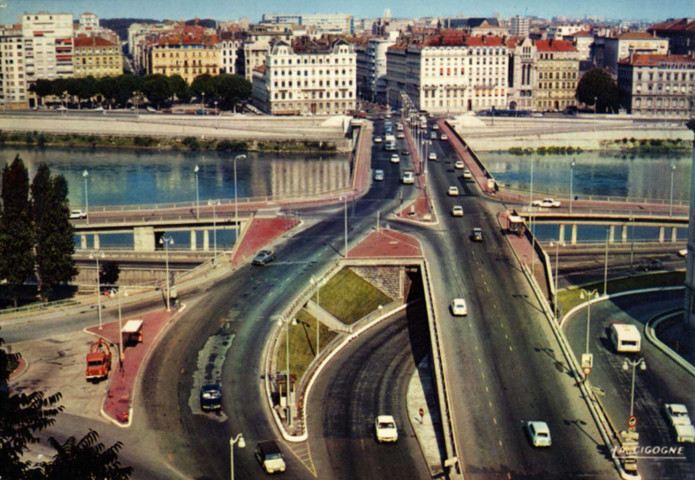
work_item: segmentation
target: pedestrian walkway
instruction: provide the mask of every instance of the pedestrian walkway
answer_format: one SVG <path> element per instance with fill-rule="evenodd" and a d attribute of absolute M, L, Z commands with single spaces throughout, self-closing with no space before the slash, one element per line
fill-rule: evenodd
<path fill-rule="evenodd" d="M 381 229 L 378 231 L 372 232 L 363 240 L 349 251 L 348 258 L 383 257 L 422 257 L 422 249 L 419 241 L 409 235 L 391 230 L 387 229 Z"/>
<path fill-rule="evenodd" d="M 106 417 L 119 426 L 130 426 L 132 419 L 132 407 L 134 400 L 135 385 L 141 369 L 157 341 L 161 332 L 173 317 L 175 312 L 168 312 L 163 309 L 138 317 L 143 323 L 143 341 L 132 344 L 124 344 L 123 359 L 120 363 L 118 351 L 119 339 L 119 321 L 104 324 L 100 331 L 98 325 L 85 330 L 106 340 L 116 347 L 112 352 L 112 368 L 109 378 L 109 384 L 101 412 Z M 121 322 L 123 326 L 131 318 L 124 318 Z"/>
<path fill-rule="evenodd" d="M 522 236 L 508 231 L 509 219 L 509 212 L 501 212 L 498 216 L 498 221 L 503 234 L 506 238 L 514 251 L 520 263 L 526 268 L 531 271 L 536 282 L 548 299 L 549 292 L 547 288 L 546 273 L 544 267 L 543 260 L 539 255 L 539 249 L 534 249 L 526 231 Z"/>
<path fill-rule="evenodd" d="M 260 249 L 268 247 L 277 239 L 301 223 L 298 219 L 286 218 L 255 218 L 244 232 L 241 237 L 233 258 L 231 262 L 234 267 L 244 263 L 250 258 L 256 255 Z"/>

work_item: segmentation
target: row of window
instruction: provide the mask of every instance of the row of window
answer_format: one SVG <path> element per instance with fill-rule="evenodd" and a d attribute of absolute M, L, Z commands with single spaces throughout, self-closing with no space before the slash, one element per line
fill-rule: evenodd
<path fill-rule="evenodd" d="M 270 70 L 270 74 L 274 77 L 279 75 L 284 77 L 286 73 L 288 76 L 292 76 L 294 71 L 294 75 L 299 76 L 303 75 L 301 70 Z M 303 70 L 305 77 L 309 76 L 310 71 L 312 76 L 321 75 L 331 75 L 332 71 L 327 69 L 328 70 L 318 70 L 318 72 L 314 70 Z M 336 69 L 332 72 L 336 75 L 354 75 L 355 71 L 352 69 L 344 69 L 340 70 Z"/>
<path fill-rule="evenodd" d="M 276 88 L 292 88 L 295 84 L 295 82 L 291 81 L 291 80 L 287 82 L 283 81 L 274 81 L 272 85 Z M 352 80 L 347 81 L 343 80 L 342 81 L 334 80 L 332 87 L 350 87 L 354 84 Z M 298 87 L 311 87 L 313 88 L 317 86 L 316 80 L 312 80 L 310 86 L 308 80 L 304 80 L 303 85 L 301 80 L 297 80 L 296 85 Z M 331 88 L 331 80 L 326 80 L 325 88 Z M 323 80 L 318 80 L 318 87 L 324 87 L 324 83 Z"/>
<path fill-rule="evenodd" d="M 174 52 L 169 52 L 168 58 L 180 58 L 181 56 L 186 57 L 215 57 L 219 52 L 216 50 L 189 50 L 180 55 L 181 52 L 178 51 Z M 166 52 L 159 52 L 155 51 L 153 54 L 154 58 L 167 58 Z"/>
<path fill-rule="evenodd" d="M 354 108 L 354 102 L 326 102 L 324 107 L 323 101 L 313 105 L 313 108 L 317 111 L 314 113 L 339 113 L 344 112 L 348 109 Z M 298 104 L 294 102 L 292 103 L 273 103 L 273 110 L 276 112 L 280 112 L 299 109 L 300 108 L 303 113 L 311 113 L 312 108 L 309 104 Z"/>
<path fill-rule="evenodd" d="M 466 96 L 466 90 L 450 89 L 433 90 L 428 89 L 423 91 L 423 98 L 427 99 L 430 98 L 457 98 Z M 474 97 L 494 97 L 505 96 L 506 94 L 505 89 L 480 89 L 470 90 L 469 88 L 469 96 Z"/>
<path fill-rule="evenodd" d="M 97 64 L 95 65 L 103 64 L 107 65 L 116 64 L 121 64 L 121 59 L 118 57 L 111 57 L 101 58 L 99 57 L 93 58 L 82 58 L 80 63 L 78 58 L 76 63 L 84 65 L 91 64 Z"/>
<path fill-rule="evenodd" d="M 325 99 L 331 99 L 331 91 L 326 92 L 320 91 L 318 92 L 314 91 L 311 92 L 300 92 L 296 94 L 295 99 L 323 99 L 325 94 Z M 287 92 L 284 91 L 280 92 L 275 92 L 273 96 L 274 100 L 283 99 L 281 100 L 289 99 L 293 99 L 293 92 Z M 342 98 L 353 98 L 353 91 L 335 91 L 333 97 L 337 99 Z"/>
<path fill-rule="evenodd" d="M 635 85 L 635 93 L 642 93 L 643 88 L 647 92 L 653 92 L 651 91 L 670 93 L 682 93 L 693 92 L 693 88 L 694 88 L 692 84 L 672 85 L 666 84 L 668 85 L 657 84 L 655 90 L 653 85 L 650 84 L 646 85 Z"/>
<path fill-rule="evenodd" d="M 659 98 L 654 99 L 652 98 L 646 98 L 644 102 L 642 98 L 637 97 L 634 101 L 635 106 L 639 108 L 644 104 L 648 107 L 652 107 L 652 106 L 668 108 L 669 106 L 672 108 L 684 108 L 687 104 L 684 98 L 677 99 Z"/>
<path fill-rule="evenodd" d="M 575 90 L 577 85 L 576 82 L 539 82 L 537 88 L 544 90 L 564 90 L 568 89 Z"/>
<path fill-rule="evenodd" d="M 459 63 L 464 64 L 466 63 L 466 58 L 454 57 L 451 58 L 445 57 L 443 58 L 431 58 L 433 64 L 437 64 L 434 66 L 454 64 L 455 65 Z M 494 65 L 505 65 L 507 62 L 507 57 L 500 58 L 494 58 Z M 484 57 L 481 62 L 481 58 L 475 58 L 475 65 L 487 65 L 488 58 Z M 473 65 L 473 58 L 468 56 L 468 65 Z M 424 58 L 424 64 L 428 66 L 430 58 Z M 489 65 L 493 65 L 493 58 L 490 58 Z"/>
<path fill-rule="evenodd" d="M 317 64 L 321 65 L 324 64 L 328 65 L 331 64 L 331 58 L 318 57 L 318 63 L 316 58 L 312 56 L 310 63 L 308 58 L 300 58 L 296 59 L 296 65 L 300 65 Z M 349 64 L 355 64 L 354 58 L 342 57 L 334 57 L 332 63 L 337 65 L 342 63 Z M 289 65 L 293 65 L 293 58 L 288 58 L 286 62 L 284 58 L 277 59 L 277 58 L 273 60 L 272 65 L 277 65 L 282 66 Z"/>
<path fill-rule="evenodd" d="M 695 80 L 695 72 L 680 72 L 680 74 L 677 72 L 658 72 L 657 76 L 658 80 L 664 80 L 670 81 L 672 77 L 674 81 L 678 81 L 680 75 L 680 80 L 685 81 L 687 77 L 691 83 Z M 645 71 L 644 77 L 649 79 L 649 81 L 653 81 L 655 76 L 655 72 L 651 72 L 647 73 Z M 640 81 L 643 79 L 643 74 L 639 71 L 637 74 L 637 80 Z"/>
<path fill-rule="evenodd" d="M 541 79 L 548 79 L 550 80 L 555 79 L 560 80 L 571 79 L 569 80 L 577 79 L 577 71 L 561 72 L 545 72 L 539 71 L 538 78 Z"/>
<path fill-rule="evenodd" d="M 478 48 L 474 49 L 469 47 L 467 54 L 470 55 L 484 55 L 482 56 L 491 55 L 507 55 L 507 48 Z M 465 49 L 460 53 L 465 55 Z"/>

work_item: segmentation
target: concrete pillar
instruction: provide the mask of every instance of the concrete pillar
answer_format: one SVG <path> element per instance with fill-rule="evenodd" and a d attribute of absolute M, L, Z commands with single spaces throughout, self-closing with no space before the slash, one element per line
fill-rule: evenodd
<path fill-rule="evenodd" d="M 191 230 L 190 233 L 190 237 L 191 251 L 195 251 L 197 250 L 196 239 L 196 230 Z"/>
<path fill-rule="evenodd" d="M 210 232 L 208 229 L 204 229 L 203 232 L 203 250 L 207 252 L 208 250 L 209 252 L 209 244 L 210 244 L 209 240 Z"/>
<path fill-rule="evenodd" d="M 94 249 L 96 250 L 100 249 L 100 241 L 98 233 L 93 235 L 94 245 Z"/>
<path fill-rule="evenodd" d="M 615 225 L 609 225 L 609 242 L 610 244 L 614 244 L 615 242 Z"/>
<path fill-rule="evenodd" d="M 87 238 L 86 234 L 81 234 L 80 237 L 80 247 L 83 249 L 87 249 Z"/>
<path fill-rule="evenodd" d="M 577 243 L 577 233 L 578 225 L 576 224 L 572 224 L 571 227 L 571 240 L 570 244 L 572 245 L 576 245 Z"/>
<path fill-rule="evenodd" d="M 561 243 L 565 241 L 565 224 L 560 224 L 559 227 L 559 239 Z"/>
<path fill-rule="evenodd" d="M 678 228 L 676 227 L 672 227 L 671 243 L 675 243 L 677 242 L 677 238 Z"/>
<path fill-rule="evenodd" d="M 627 243 L 628 237 L 627 239 L 628 230 L 628 226 L 627 224 L 623 224 L 621 227 L 621 242 L 624 243 L 622 244 Z"/>
<path fill-rule="evenodd" d="M 136 227 L 133 229 L 134 243 L 134 251 L 139 252 L 155 252 L 155 235 L 154 228 L 150 226 L 146 226 L 144 227 Z"/>
<path fill-rule="evenodd" d="M 662 226 L 660 227 L 659 228 L 659 243 L 664 243 L 665 235 L 665 228 L 666 227 Z"/>

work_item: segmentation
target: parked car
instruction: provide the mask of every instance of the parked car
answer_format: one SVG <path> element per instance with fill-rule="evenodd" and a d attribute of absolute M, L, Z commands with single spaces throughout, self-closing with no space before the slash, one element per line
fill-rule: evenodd
<path fill-rule="evenodd" d="M 458 217 L 462 217 L 464 214 L 464 212 L 462 206 L 458 205 L 454 205 L 452 208 L 451 212 L 452 216 Z"/>
<path fill-rule="evenodd" d="M 217 384 L 206 384 L 201 387 L 200 396 L 200 404 L 202 410 L 220 410 L 222 405 L 222 392 L 220 386 Z"/>
<path fill-rule="evenodd" d="M 448 136 L 447 135 L 442 133 L 440 137 L 441 142 L 442 141 L 446 141 L 448 140 Z"/>
<path fill-rule="evenodd" d="M 374 177 L 373 177 L 375 181 L 383 181 L 384 179 L 384 171 L 380 169 L 376 169 L 374 172 Z"/>
<path fill-rule="evenodd" d="M 483 240 L 483 236 L 482 229 L 479 227 L 475 227 L 472 232 L 471 237 L 472 240 L 476 242 L 482 242 Z"/>
<path fill-rule="evenodd" d="M 455 169 L 459 169 L 460 170 L 465 168 L 464 162 L 461 160 L 459 160 L 455 162 L 454 167 Z"/>
<path fill-rule="evenodd" d="M 449 186 L 448 191 L 448 195 L 451 196 L 458 196 L 459 194 L 459 192 L 458 187 L 454 186 Z"/>
<path fill-rule="evenodd" d="M 692 424 L 686 406 L 682 404 L 664 404 L 666 416 L 674 430 L 676 435 L 676 439 L 678 443 L 689 442 L 695 442 L 695 428 Z"/>
<path fill-rule="evenodd" d="M 62 105 L 58 105 L 60 106 L 57 106 L 55 110 L 60 111 L 67 111 L 68 109 L 68 108 Z"/>
<path fill-rule="evenodd" d="M 72 210 L 69 215 L 70 220 L 71 219 L 83 219 L 87 218 L 87 213 L 83 210 L 80 209 L 76 210 Z"/>
<path fill-rule="evenodd" d="M 465 300 L 462 298 L 454 298 L 451 303 L 450 307 L 452 315 L 457 316 L 467 316 L 467 306 Z"/>
<path fill-rule="evenodd" d="M 544 208 L 558 208 L 562 205 L 560 201 L 555 201 L 554 199 L 550 198 L 545 198 L 541 200 L 535 200 L 532 202 L 532 206 Z"/>
<path fill-rule="evenodd" d="M 530 440 L 534 447 L 550 447 L 552 443 L 549 428 L 546 422 L 540 421 L 526 421 L 526 429 Z"/>
<path fill-rule="evenodd" d="M 663 268 L 662 261 L 656 258 L 645 259 L 638 267 L 638 270 L 642 271 L 647 272 L 651 270 L 659 270 Z"/>
<path fill-rule="evenodd" d="M 398 439 L 398 433 L 396 424 L 392 415 L 378 415 L 375 420 L 375 430 L 376 438 L 379 443 L 390 442 L 396 443 Z"/>
<path fill-rule="evenodd" d="M 265 266 L 266 264 L 271 262 L 275 260 L 276 256 L 273 250 L 261 250 L 252 261 L 253 265 Z"/>

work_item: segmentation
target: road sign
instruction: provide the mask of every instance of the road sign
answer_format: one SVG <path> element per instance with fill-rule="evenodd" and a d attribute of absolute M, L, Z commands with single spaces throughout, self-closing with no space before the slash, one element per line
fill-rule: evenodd
<path fill-rule="evenodd" d="M 591 375 L 590 374 L 592 370 L 593 369 L 589 366 L 585 366 L 584 368 L 583 366 L 583 372 L 585 376 Z"/>
<path fill-rule="evenodd" d="M 627 421 L 627 424 L 629 428 L 634 428 L 637 424 L 637 417 L 634 415 L 633 415 L 629 417 Z"/>
<path fill-rule="evenodd" d="M 581 362 L 582 368 L 590 367 L 590 370 L 593 366 L 593 354 L 588 353 L 584 353 L 581 358 Z"/>
<path fill-rule="evenodd" d="M 421 423 L 422 425 L 424 417 L 425 412 L 423 408 L 420 408 L 419 410 L 419 414 Z"/>

